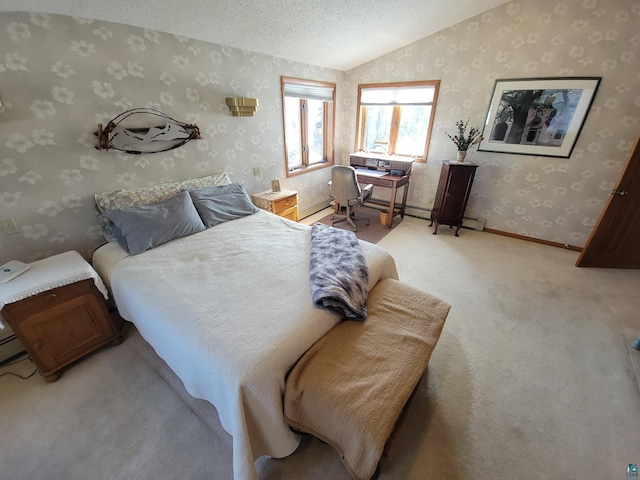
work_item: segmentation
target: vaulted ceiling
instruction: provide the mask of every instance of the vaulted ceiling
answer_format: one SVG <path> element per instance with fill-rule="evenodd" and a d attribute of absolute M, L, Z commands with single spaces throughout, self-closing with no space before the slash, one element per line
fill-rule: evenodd
<path fill-rule="evenodd" d="M 368 0 L 137 0 L 133 2 L 122 0 L 1 0 L 0 12 L 19 11 L 70 15 L 114 22 L 152 29 L 314 65 L 342 70 L 348 70 L 495 7 L 509 2 L 509 0 L 400 0 L 390 1 Z"/>

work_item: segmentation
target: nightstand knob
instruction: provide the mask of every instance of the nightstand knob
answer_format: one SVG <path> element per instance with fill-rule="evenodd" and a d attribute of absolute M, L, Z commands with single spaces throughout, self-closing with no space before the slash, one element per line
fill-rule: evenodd
<path fill-rule="evenodd" d="M 55 300 L 57 297 L 57 295 L 55 293 L 51 293 L 47 295 L 47 298 L 51 301 Z"/>
<path fill-rule="evenodd" d="M 40 349 L 43 345 L 42 343 L 38 342 L 33 344 L 34 349 Z"/>

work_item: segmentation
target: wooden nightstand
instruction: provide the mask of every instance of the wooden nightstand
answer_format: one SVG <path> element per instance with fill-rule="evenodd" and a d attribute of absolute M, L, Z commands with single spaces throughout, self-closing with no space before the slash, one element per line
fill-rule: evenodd
<path fill-rule="evenodd" d="M 106 306 L 106 288 L 91 266 L 76 252 L 72 251 L 31 263 L 28 271 L 0 287 L 0 305 L 4 305 L 0 312 L 24 346 L 44 379 L 49 382 L 57 381 L 61 369 L 84 356 L 109 343 L 118 344 L 122 342 L 122 338 L 115 326 Z"/>
<path fill-rule="evenodd" d="M 279 192 L 266 191 L 251 195 L 252 201 L 256 206 L 262 209 L 297 222 L 299 220 L 298 201 L 298 195 L 297 191 L 283 189 Z"/>

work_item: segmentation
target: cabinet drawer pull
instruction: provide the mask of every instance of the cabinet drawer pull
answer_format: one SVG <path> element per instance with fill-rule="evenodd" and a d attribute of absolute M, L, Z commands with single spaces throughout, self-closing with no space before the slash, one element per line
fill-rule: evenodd
<path fill-rule="evenodd" d="M 43 345 L 42 343 L 38 342 L 33 344 L 34 349 L 40 349 Z"/>
<path fill-rule="evenodd" d="M 51 293 L 47 295 L 47 298 L 52 301 L 56 299 L 57 297 L 57 295 L 55 293 Z"/>

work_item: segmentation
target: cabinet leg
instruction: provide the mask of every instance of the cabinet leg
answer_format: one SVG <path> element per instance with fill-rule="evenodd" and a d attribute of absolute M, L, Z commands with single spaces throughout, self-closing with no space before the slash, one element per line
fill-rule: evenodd
<path fill-rule="evenodd" d="M 457 226 L 456 230 L 455 231 L 455 236 L 458 237 L 459 237 L 459 234 L 458 233 L 461 227 L 462 226 Z"/>
<path fill-rule="evenodd" d="M 43 375 L 43 378 L 46 382 L 51 383 L 52 383 L 56 381 L 60 378 L 60 376 L 59 372 L 54 372 L 54 373 Z"/>
<path fill-rule="evenodd" d="M 435 222 L 435 228 L 433 232 L 433 235 L 437 235 L 437 231 L 439 226 L 439 223 L 437 222 Z"/>

